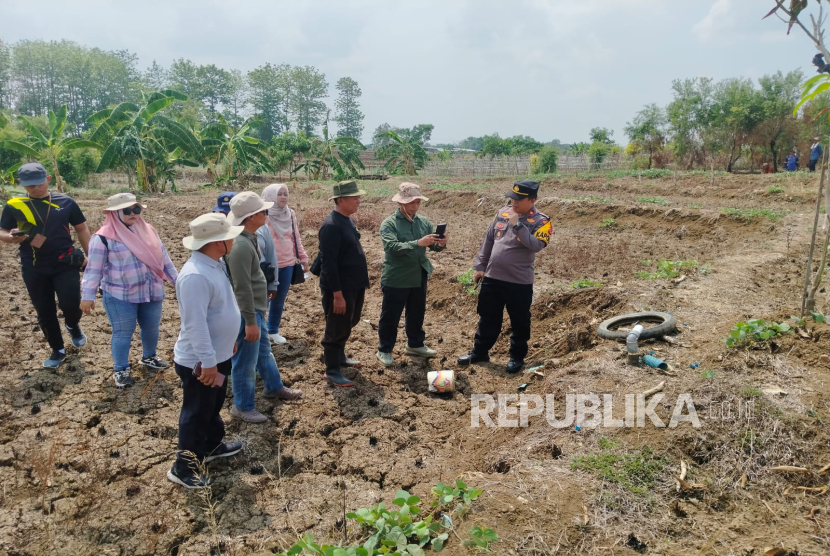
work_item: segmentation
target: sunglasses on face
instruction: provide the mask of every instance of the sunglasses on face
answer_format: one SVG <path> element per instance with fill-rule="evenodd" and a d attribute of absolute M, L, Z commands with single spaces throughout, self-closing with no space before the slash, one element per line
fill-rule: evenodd
<path fill-rule="evenodd" d="M 142 206 L 138 205 L 139 206 L 129 207 L 122 209 L 123 214 L 126 215 L 136 214 L 137 215 L 141 214 L 142 210 Z"/>

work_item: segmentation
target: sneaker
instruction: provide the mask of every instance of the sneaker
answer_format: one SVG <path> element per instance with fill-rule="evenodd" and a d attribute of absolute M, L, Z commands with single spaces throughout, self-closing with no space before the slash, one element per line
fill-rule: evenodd
<path fill-rule="evenodd" d="M 155 355 L 142 358 L 140 362 L 146 367 L 157 369 L 163 369 L 169 367 L 169 362 L 160 359 Z"/>
<path fill-rule="evenodd" d="M 265 391 L 264 397 L 268 399 L 277 399 L 290 401 L 299 399 L 303 397 L 303 393 L 301 390 L 289 388 L 284 386 L 284 387 L 276 391 Z"/>
<path fill-rule="evenodd" d="M 168 480 L 189 489 L 202 489 L 211 486 L 214 482 L 212 478 L 198 475 L 190 470 L 184 473 L 170 469 L 167 473 Z"/>
<path fill-rule="evenodd" d="M 405 352 L 407 355 L 411 355 L 420 357 L 429 358 L 435 357 L 437 355 L 437 351 L 432 349 L 425 346 L 414 348 L 407 345 Z"/>
<path fill-rule="evenodd" d="M 394 360 L 391 353 L 389 353 L 378 351 L 376 354 L 377 359 L 386 367 L 390 367 L 394 365 Z"/>
<path fill-rule="evenodd" d="M 66 325 L 64 326 L 70 334 L 72 342 L 75 347 L 81 347 L 87 344 L 87 338 L 79 325 L 73 328 Z"/>
<path fill-rule="evenodd" d="M 348 379 L 341 373 L 339 369 L 330 370 L 324 372 L 324 378 L 329 381 L 333 385 L 339 387 L 353 387 L 353 382 Z"/>
<path fill-rule="evenodd" d="M 53 350 L 50 356 L 43 363 L 43 368 L 52 368 L 56 369 L 63 363 L 66 358 L 66 353 L 61 353 L 61 351 Z"/>
<path fill-rule="evenodd" d="M 242 443 L 236 442 L 231 443 L 223 443 L 218 446 L 208 455 L 204 458 L 204 462 L 207 463 L 216 459 L 226 457 L 230 457 L 240 452 L 242 448 Z"/>
<path fill-rule="evenodd" d="M 274 344 L 279 345 L 287 343 L 287 342 L 286 338 L 277 333 L 273 333 L 275 334 L 269 334 L 269 338 Z"/>
<path fill-rule="evenodd" d="M 230 411 L 232 417 L 240 419 L 245 422 L 250 423 L 263 423 L 269 419 L 255 409 L 247 411 L 240 411 L 234 404 Z"/>
<path fill-rule="evenodd" d="M 131 369 L 128 367 L 127 369 L 120 371 L 115 371 L 113 375 L 115 386 L 119 388 L 130 387 L 135 383 L 131 377 Z"/>

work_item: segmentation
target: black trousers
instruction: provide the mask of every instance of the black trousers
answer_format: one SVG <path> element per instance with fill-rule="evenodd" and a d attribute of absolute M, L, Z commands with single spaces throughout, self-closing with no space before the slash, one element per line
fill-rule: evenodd
<path fill-rule="evenodd" d="M 346 314 L 335 314 L 333 310 L 334 306 L 334 297 L 332 291 L 321 288 L 322 296 L 322 304 L 326 319 L 324 333 L 321 342 L 324 352 L 324 358 L 327 369 L 339 369 L 341 361 L 344 355 L 345 346 L 350 336 L 352 328 L 360 322 L 364 303 L 365 289 L 355 290 L 346 290 L 342 291 L 346 304 Z"/>
<path fill-rule="evenodd" d="M 54 350 L 64 349 L 64 342 L 57 314 L 58 306 L 63 313 L 66 325 L 73 328 L 77 326 L 82 316 L 80 305 L 81 298 L 80 289 L 80 269 L 58 263 L 48 266 L 22 266 L 22 277 L 37 315 L 39 324 L 50 346 Z M 55 301 L 57 295 L 57 306 Z"/>
<path fill-rule="evenodd" d="M 528 341 L 530 337 L 531 323 L 530 307 L 532 302 L 533 288 L 532 284 L 517 284 L 484 277 L 478 297 L 477 310 L 480 317 L 475 337 L 474 352 L 478 354 L 487 354 L 496 342 L 501 331 L 505 306 L 509 315 L 512 331 L 510 342 L 510 357 L 522 361 L 528 352 Z"/>
<path fill-rule="evenodd" d="M 426 271 L 422 270 L 421 286 L 412 288 L 398 288 L 381 285 L 383 298 L 378 330 L 379 339 L 378 350 L 385 353 L 391 353 L 396 342 L 399 322 L 403 311 L 406 310 L 405 321 L 405 329 L 409 347 L 417 348 L 424 346 L 425 333 L 423 329 L 426 308 L 427 286 L 428 276 Z"/>
<path fill-rule="evenodd" d="M 808 164 L 808 168 L 810 172 L 815 172 L 817 161 L 818 163 L 818 159 L 814 160 L 810 159 Z"/>
<path fill-rule="evenodd" d="M 203 384 L 193 375 L 193 369 L 174 363 L 175 371 L 182 381 L 183 393 L 183 402 L 179 418 L 178 451 L 174 467 L 177 472 L 186 473 L 195 463 L 190 455 L 182 452 L 192 452 L 200 461 L 222 443 L 225 433 L 225 428 L 220 412 L 226 398 L 227 386 L 227 377 L 231 372 L 232 364 L 230 359 L 217 365 L 218 371 L 226 376 L 225 382 L 219 387 L 210 387 Z"/>

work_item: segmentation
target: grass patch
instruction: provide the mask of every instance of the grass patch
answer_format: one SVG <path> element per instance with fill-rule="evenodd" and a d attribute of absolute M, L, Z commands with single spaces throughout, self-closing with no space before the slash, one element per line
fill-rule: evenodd
<path fill-rule="evenodd" d="M 774 186 L 770 186 L 766 191 L 770 194 L 776 194 L 783 193 L 784 189 L 781 187 Z"/>
<path fill-rule="evenodd" d="M 612 446 L 611 441 L 607 441 L 603 453 L 596 455 L 581 456 L 573 459 L 569 467 L 573 470 L 589 471 L 598 475 L 605 481 L 619 485 L 636 494 L 645 495 L 652 488 L 668 462 L 665 457 L 655 455 L 650 447 L 646 446 L 641 450 L 628 454 L 619 454 L 607 452 Z M 600 442 L 602 448 L 602 438 Z"/>
<path fill-rule="evenodd" d="M 702 207 L 702 205 L 698 204 L 690 204 L 689 207 L 691 209 L 701 209 Z"/>
<path fill-rule="evenodd" d="M 606 218 L 601 222 L 600 227 L 607 228 L 611 228 L 616 227 L 617 223 L 615 219 L 613 218 Z"/>
<path fill-rule="evenodd" d="M 638 197 L 636 200 L 640 202 L 657 204 L 660 205 L 668 205 L 669 201 L 659 197 Z"/>
<path fill-rule="evenodd" d="M 780 219 L 789 212 L 785 210 L 767 209 L 747 209 L 725 208 L 719 209 L 725 214 L 742 218 L 749 222 L 756 218 L 766 218 L 772 221 L 776 221 Z"/>
<path fill-rule="evenodd" d="M 741 391 L 742 396 L 746 398 L 754 398 L 759 397 L 764 393 L 761 389 L 757 387 L 746 387 Z"/>
<path fill-rule="evenodd" d="M 581 289 L 591 287 L 599 287 L 603 284 L 599 281 L 587 279 L 580 279 L 570 285 L 574 289 Z"/>

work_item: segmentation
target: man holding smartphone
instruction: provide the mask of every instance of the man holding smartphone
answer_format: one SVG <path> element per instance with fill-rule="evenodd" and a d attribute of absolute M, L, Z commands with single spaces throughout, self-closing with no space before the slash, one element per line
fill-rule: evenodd
<path fill-rule="evenodd" d="M 0 241 L 10 244 L 18 244 L 23 278 L 40 325 L 51 349 L 51 355 L 42 363 L 45 368 L 58 368 L 67 357 L 57 312 L 58 306 L 63 314 L 66 328 L 75 347 L 83 347 L 88 342 L 79 324 L 81 317 L 80 271 L 85 267 L 86 259 L 83 253 L 74 246 L 69 226 L 74 227 L 84 252 L 88 252 L 90 234 L 84 215 L 75 201 L 67 195 L 48 191 L 51 177 L 40 163 L 27 163 L 18 169 L 18 178 L 27 195 L 10 199 L 4 207 L 0 219 Z"/>
<path fill-rule="evenodd" d="M 433 271 L 433 266 L 427 256 L 426 250 L 441 251 L 447 244 L 446 224 L 442 224 L 440 237 L 432 223 L 418 212 L 422 201 L 428 201 L 416 184 L 405 182 L 400 184 L 398 192 L 391 200 L 398 204 L 398 209 L 380 224 L 380 233 L 385 255 L 381 277 L 381 289 L 383 296 L 380 320 L 378 326 L 379 343 L 376 357 L 387 368 L 395 364 L 392 352 L 397 338 L 398 326 L 402 313 L 406 308 L 405 327 L 408 342 L 405 353 L 409 355 L 430 358 L 438 353 L 424 344 L 425 334 L 423 328 L 426 306 L 427 282 Z"/>
<path fill-rule="evenodd" d="M 535 208 L 540 183 L 530 180 L 515 182 L 513 189 L 504 195 L 511 199 L 511 204 L 500 209 L 488 229 L 474 263 L 474 279 L 477 284 L 481 280 L 481 289 L 478 296 L 477 311 L 480 317 L 472 351 L 458 358 L 458 365 L 489 361 L 489 351 L 496 342 L 501 331 L 505 306 L 509 315 L 512 331 L 510 342 L 510 358 L 506 368 L 507 373 L 517 373 L 523 367 L 531 331 L 531 318 L 530 309 L 533 295 L 534 265 L 536 254 L 548 245 L 552 231 L 549 217 Z"/>
<path fill-rule="evenodd" d="M 191 489 L 204 488 L 213 482 L 199 472 L 200 465 L 217 458 L 235 455 L 242 449 L 241 443 L 223 443 L 225 428 L 220 412 L 225 400 L 227 388 L 227 377 L 231 372 L 231 360 L 237 349 L 236 341 L 241 315 L 225 267 L 219 260 L 232 249 L 233 241 L 243 230 L 243 226 L 232 226 L 223 214 L 205 214 L 190 222 L 191 235 L 183 239 L 184 246 L 193 252 L 177 277 L 176 291 L 181 321 L 180 333 L 174 348 L 175 371 L 182 381 L 183 403 L 179 420 L 178 450 L 176 461 L 166 475 L 170 481 Z"/>

